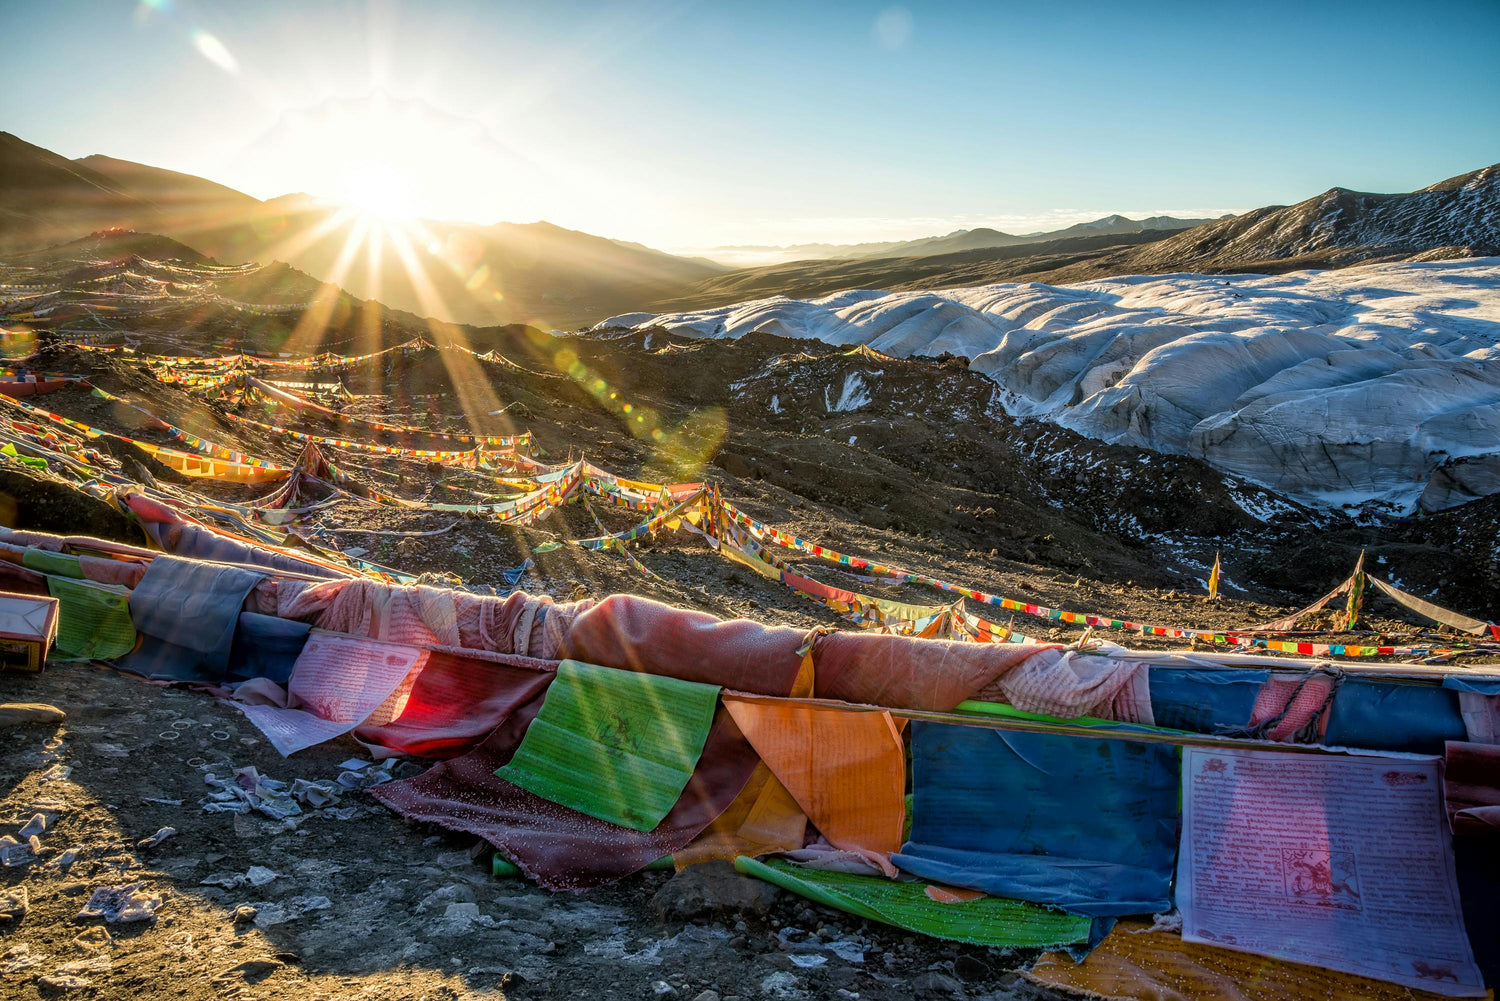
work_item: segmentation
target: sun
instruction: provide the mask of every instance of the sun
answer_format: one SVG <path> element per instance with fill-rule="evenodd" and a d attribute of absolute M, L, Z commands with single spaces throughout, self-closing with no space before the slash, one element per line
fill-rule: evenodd
<path fill-rule="evenodd" d="M 341 187 L 341 199 L 362 216 L 378 219 L 409 218 L 413 213 L 413 188 L 409 176 L 389 164 L 366 162 L 354 166 L 348 173 Z"/>

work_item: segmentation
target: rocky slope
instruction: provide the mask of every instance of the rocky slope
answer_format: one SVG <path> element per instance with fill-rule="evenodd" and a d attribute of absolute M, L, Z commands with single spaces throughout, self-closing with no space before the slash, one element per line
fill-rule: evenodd
<path fill-rule="evenodd" d="M 1159 273 L 1169 270 L 1208 271 L 1258 269 L 1262 263 L 1323 258 L 1332 265 L 1379 257 L 1417 254 L 1444 247 L 1463 248 L 1472 256 L 1500 255 L 1500 163 L 1434 184 L 1409 194 L 1376 194 L 1336 188 L 1288 207 L 1268 207 L 1181 233 L 1152 247 L 1132 252 L 1126 273 Z"/>

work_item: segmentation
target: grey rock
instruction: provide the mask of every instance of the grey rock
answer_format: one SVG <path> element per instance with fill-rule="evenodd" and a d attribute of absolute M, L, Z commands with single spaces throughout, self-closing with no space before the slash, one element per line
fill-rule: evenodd
<path fill-rule="evenodd" d="M 913 993 L 924 993 L 958 995 L 963 995 L 963 986 L 959 981 L 949 975 L 936 971 L 927 971 L 913 978 L 910 984 Z"/>
<path fill-rule="evenodd" d="M 57 723 L 67 716 L 63 711 L 51 705 L 35 703 L 0 703 L 0 727 L 12 726 L 33 723 Z"/>
<path fill-rule="evenodd" d="M 776 971 L 761 979 L 760 988 L 761 992 L 765 997 L 780 999 L 793 999 L 805 996 L 799 980 L 792 974 L 782 971 Z"/>
<path fill-rule="evenodd" d="M 25 840 L 45 832 L 48 826 L 48 817 L 42 813 L 35 813 L 19 831 L 18 838 Z"/>
<path fill-rule="evenodd" d="M 159 829 L 156 833 L 149 837 L 141 840 L 137 844 L 137 849 L 144 849 L 153 847 L 159 844 L 166 839 L 177 833 L 174 827 L 167 826 Z"/>
<path fill-rule="evenodd" d="M 419 914 L 437 910 L 447 910 L 452 903 L 472 903 L 476 899 L 474 891 L 471 887 L 463 884 L 450 884 L 430 893 L 417 904 L 415 911 Z"/>
<path fill-rule="evenodd" d="M 125 923 L 156 920 L 156 912 L 163 904 L 162 895 L 144 890 L 141 881 L 119 886 L 96 888 L 78 914 L 79 918 L 103 917 L 109 923 Z"/>
<path fill-rule="evenodd" d="M 5 925 L 17 923 L 23 919 L 29 910 L 29 898 L 27 889 L 24 884 L 6 889 L 0 890 L 0 925 Z"/>
<path fill-rule="evenodd" d="M 257 887 L 265 885 L 276 879 L 281 875 L 266 867 L 253 864 L 244 875 L 245 882 Z"/>

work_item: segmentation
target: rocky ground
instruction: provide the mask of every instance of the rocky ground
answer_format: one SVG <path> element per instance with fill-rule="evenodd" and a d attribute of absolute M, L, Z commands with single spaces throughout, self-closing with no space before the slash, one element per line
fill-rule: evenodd
<path fill-rule="evenodd" d="M 68 713 L 63 721 L 0 728 L 0 833 L 15 835 L 29 822 L 37 826 L 40 853 L 16 852 L 0 871 L 0 900 L 21 901 L 0 924 L 0 996 L 17 999 L 83 997 L 456 999 L 482 995 L 512 998 L 805 998 L 1018 997 L 1035 993 L 1010 971 L 1029 957 L 925 940 L 815 906 L 719 864 L 639 874 L 611 887 L 582 894 L 550 894 L 517 877 L 494 877 L 485 844 L 399 819 L 356 786 L 383 777 L 350 737 L 282 759 L 236 709 L 202 694 L 166 689 L 91 665 L 65 664 L 36 675 L 0 673 L 0 702 L 47 701 Z M 245 767 L 290 786 L 301 779 L 340 791 L 336 799 L 304 797 L 291 817 L 217 811 L 214 783 Z M 134 907 L 116 919 L 80 914 L 100 890 L 128 888 Z M 398 777 L 417 767 L 404 763 L 391 769 Z"/>

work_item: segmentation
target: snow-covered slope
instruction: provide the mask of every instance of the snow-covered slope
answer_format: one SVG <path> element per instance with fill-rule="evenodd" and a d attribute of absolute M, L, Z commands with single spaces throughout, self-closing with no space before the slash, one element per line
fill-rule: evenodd
<path fill-rule="evenodd" d="M 1186 274 L 1128 277 L 1070 285 L 1002 284 L 928 292 L 848 291 L 807 301 L 775 297 L 702 312 L 618 315 L 595 328 L 661 327 L 682 335 L 729 338 L 756 331 L 850 345 L 862 343 L 894 356 L 959 354 L 1006 389 L 1007 407 L 1017 415 L 1046 417 L 1094 438 L 1193 456 L 1305 500 L 1339 503 L 1379 500 L 1436 510 L 1500 490 L 1500 257 L 1458 261 L 1389 264 L 1275 276 Z"/>

